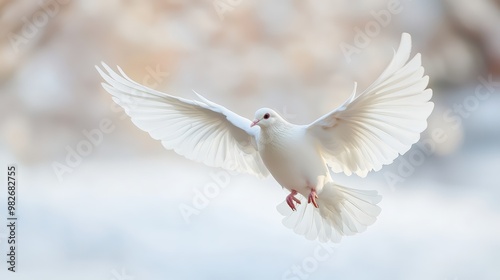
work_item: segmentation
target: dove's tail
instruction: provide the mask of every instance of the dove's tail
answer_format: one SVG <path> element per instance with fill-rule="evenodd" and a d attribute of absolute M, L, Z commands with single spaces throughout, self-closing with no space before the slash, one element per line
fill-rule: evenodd
<path fill-rule="evenodd" d="M 277 207 L 278 211 L 285 216 L 282 223 L 287 227 L 292 229 L 297 233 L 303 235 L 308 239 L 312 240 L 317 239 L 322 242 L 332 241 L 339 242 L 344 235 L 352 235 L 364 231 L 367 227 L 375 222 L 377 217 L 381 210 L 376 204 L 380 202 L 381 196 L 375 191 L 357 190 L 348 188 L 332 183 L 327 183 L 319 195 L 318 202 L 319 208 L 315 208 L 312 204 L 307 204 L 307 198 L 297 195 L 301 202 L 297 207 L 297 211 L 292 211 L 285 201 Z"/>

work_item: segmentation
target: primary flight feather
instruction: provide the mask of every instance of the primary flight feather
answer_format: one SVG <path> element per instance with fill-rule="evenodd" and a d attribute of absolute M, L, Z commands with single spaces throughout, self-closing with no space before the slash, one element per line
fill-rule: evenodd
<path fill-rule="evenodd" d="M 420 134 L 427 126 L 427 119 L 433 109 L 432 91 L 427 89 L 428 79 L 424 74 L 419 53 L 410 60 L 411 39 L 409 34 L 404 33 L 399 47 L 389 65 L 375 82 L 360 94 L 356 94 L 356 85 L 350 98 L 339 107 L 308 125 L 296 125 L 288 122 L 272 109 L 264 108 L 257 110 L 253 122 L 197 94 L 200 101 L 184 99 L 151 89 L 133 81 L 118 67 L 119 75 L 103 63 L 104 70 L 96 67 L 106 82 L 103 86 L 132 119 L 133 123 L 156 139 L 161 141 L 164 147 L 188 158 L 211 166 L 265 177 L 271 174 L 281 186 L 290 191 L 284 202 L 277 206 L 278 210 L 284 217 L 283 224 L 309 239 L 338 242 L 345 235 L 351 235 L 362 231 L 375 222 L 380 210 L 377 204 L 382 198 L 374 191 L 356 190 L 337 185 L 331 177 L 330 170 L 350 175 L 354 173 L 363 177 L 371 170 L 380 170 L 382 166 L 393 162 L 395 158 L 409 150 L 411 146 L 419 140 Z"/>

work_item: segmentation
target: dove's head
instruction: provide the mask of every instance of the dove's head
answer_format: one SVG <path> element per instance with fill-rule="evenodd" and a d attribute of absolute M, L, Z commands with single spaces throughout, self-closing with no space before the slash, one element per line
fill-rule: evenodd
<path fill-rule="evenodd" d="M 257 125 L 261 127 L 268 127 L 279 121 L 283 120 L 279 114 L 273 110 L 268 108 L 262 108 L 258 110 L 257 110 L 255 114 L 255 118 L 251 125 L 251 127 Z"/>

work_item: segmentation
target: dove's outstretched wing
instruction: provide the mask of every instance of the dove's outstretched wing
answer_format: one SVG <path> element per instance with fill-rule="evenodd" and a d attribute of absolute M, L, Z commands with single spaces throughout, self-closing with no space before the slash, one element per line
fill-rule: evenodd
<path fill-rule="evenodd" d="M 233 112 L 198 95 L 201 101 L 189 100 L 173 96 L 148 88 L 133 81 L 118 67 L 120 75 L 114 72 L 110 67 L 103 63 L 103 67 L 107 73 L 96 66 L 97 70 L 107 83 L 102 84 L 105 90 L 113 95 L 113 100 L 123 108 L 136 126 L 147 132 L 155 139 L 160 140 L 166 149 L 171 149 L 187 158 L 207 165 L 256 175 L 263 178 L 269 174 L 257 150 L 256 141 L 259 131 L 257 127 L 250 128 L 251 121 L 238 115 Z"/>
<path fill-rule="evenodd" d="M 429 101 L 432 96 L 432 89 L 426 89 L 428 82 L 428 77 L 424 75 L 420 54 L 415 55 L 408 63 L 411 47 L 411 38 L 409 34 L 403 33 L 400 45 L 391 62 L 378 79 L 363 92 L 356 97 L 353 91 L 353 96 L 337 109 L 325 115 L 314 122 L 307 127 L 308 133 L 317 139 L 324 158 L 334 172 L 343 172 L 350 176 L 353 172 L 363 177 L 371 170 L 380 170 L 383 165 L 392 163 L 399 154 L 403 154 L 409 150 L 411 146 L 419 140 L 420 134 L 427 126 L 427 119 L 433 109 L 433 103 Z"/>

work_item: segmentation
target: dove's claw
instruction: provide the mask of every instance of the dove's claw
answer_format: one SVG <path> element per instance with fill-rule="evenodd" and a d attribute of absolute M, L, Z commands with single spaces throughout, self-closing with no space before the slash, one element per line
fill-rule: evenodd
<path fill-rule="evenodd" d="M 294 211 L 296 211 L 296 205 L 295 207 L 294 200 L 297 204 L 301 204 L 300 200 L 295 197 L 295 196 L 297 193 L 297 191 L 293 190 L 292 190 L 290 194 L 286 197 L 286 201 L 290 208 Z"/>
<path fill-rule="evenodd" d="M 316 198 L 317 200 L 318 196 L 315 190 L 313 189 L 312 189 L 309 195 L 308 199 L 308 203 L 312 203 L 316 208 L 319 208 Z"/>

